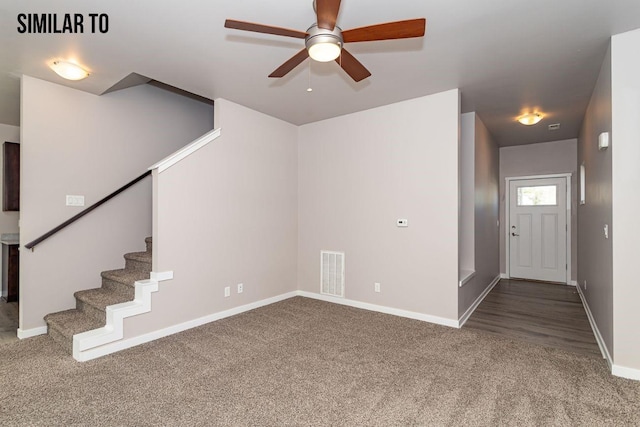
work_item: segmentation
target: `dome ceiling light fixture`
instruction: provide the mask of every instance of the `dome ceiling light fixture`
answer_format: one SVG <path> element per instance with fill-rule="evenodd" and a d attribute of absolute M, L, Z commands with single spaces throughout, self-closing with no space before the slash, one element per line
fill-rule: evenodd
<path fill-rule="evenodd" d="M 71 61 L 63 60 L 58 59 L 52 62 L 49 66 L 54 72 L 63 78 L 70 80 L 76 81 L 81 80 L 89 76 L 89 72 L 79 65 Z"/>
<path fill-rule="evenodd" d="M 542 113 L 536 112 L 530 112 L 532 113 L 527 113 L 522 115 L 517 118 L 517 121 L 524 125 L 529 126 L 534 125 L 541 121 L 543 117 L 544 117 Z"/>

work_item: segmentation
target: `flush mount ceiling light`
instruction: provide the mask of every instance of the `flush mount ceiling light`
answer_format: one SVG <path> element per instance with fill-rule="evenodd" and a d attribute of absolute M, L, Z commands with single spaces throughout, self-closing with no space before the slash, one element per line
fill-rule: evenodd
<path fill-rule="evenodd" d="M 343 41 L 340 27 L 335 26 L 333 30 L 321 29 L 316 25 L 312 25 L 307 31 L 308 35 L 305 40 L 305 45 L 308 51 L 309 56 L 314 60 L 320 62 L 329 62 L 335 60 L 340 54 L 342 47 Z"/>
<path fill-rule="evenodd" d="M 534 125 L 538 123 L 543 117 L 544 116 L 540 113 L 535 112 L 537 113 L 527 113 L 518 117 L 517 119 L 521 124 L 529 126 L 530 125 Z"/>
<path fill-rule="evenodd" d="M 50 68 L 60 76 L 66 79 L 75 81 L 84 79 L 89 76 L 89 72 L 79 65 L 69 61 L 63 60 L 56 60 L 50 64 Z"/>

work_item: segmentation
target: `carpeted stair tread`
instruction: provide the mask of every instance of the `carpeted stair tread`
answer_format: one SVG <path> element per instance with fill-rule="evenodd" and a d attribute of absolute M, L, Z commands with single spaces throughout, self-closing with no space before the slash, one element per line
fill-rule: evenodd
<path fill-rule="evenodd" d="M 136 270 L 118 269 L 116 270 L 103 271 L 101 274 L 101 277 L 107 279 L 134 287 L 136 281 L 149 279 L 150 277 L 149 273 Z"/>
<path fill-rule="evenodd" d="M 116 292 L 102 288 L 85 290 L 74 293 L 74 297 L 82 302 L 100 310 L 104 311 L 107 306 L 121 303 L 131 301 L 131 299 Z"/>
<path fill-rule="evenodd" d="M 129 253 L 124 255 L 125 261 L 125 269 L 130 270 L 135 270 L 139 271 L 150 272 L 152 268 L 152 256 L 151 252 L 144 251 L 146 252 L 137 252 Z"/>
<path fill-rule="evenodd" d="M 102 287 L 75 292 L 76 308 L 47 315 L 45 319 L 49 327 L 48 332 L 50 337 L 64 347 L 67 352 L 73 354 L 73 335 L 83 332 L 104 327 L 106 323 L 106 307 L 126 302 L 133 301 L 135 294 L 135 282 L 137 281 L 149 279 L 152 265 L 152 258 L 151 249 L 152 241 L 151 237 L 146 237 L 145 242 L 147 251 L 124 254 L 125 268 L 101 272 L 102 282 Z"/>
<path fill-rule="evenodd" d="M 104 326 L 104 324 L 80 311 L 80 310 L 75 309 L 63 311 L 46 315 L 44 319 L 46 321 L 50 328 L 54 328 L 64 336 L 71 339 L 73 335 L 102 327 Z"/>
<path fill-rule="evenodd" d="M 152 254 L 149 252 L 144 251 L 146 252 L 136 252 L 125 254 L 124 257 L 126 259 L 137 260 L 135 261 L 146 262 L 150 264 L 151 264 L 152 260 Z"/>

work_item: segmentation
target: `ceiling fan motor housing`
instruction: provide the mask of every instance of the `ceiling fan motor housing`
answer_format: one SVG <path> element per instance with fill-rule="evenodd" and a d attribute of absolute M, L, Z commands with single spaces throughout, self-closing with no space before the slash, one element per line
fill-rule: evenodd
<path fill-rule="evenodd" d="M 333 45 L 338 47 L 338 52 L 342 49 L 343 45 L 342 30 L 337 26 L 335 26 L 334 30 L 322 29 L 315 24 L 307 29 L 308 36 L 305 39 L 305 45 L 311 56 L 311 51 L 313 46 L 320 45 L 327 45 L 325 44 Z M 331 58 L 326 61 L 334 60 Z"/>

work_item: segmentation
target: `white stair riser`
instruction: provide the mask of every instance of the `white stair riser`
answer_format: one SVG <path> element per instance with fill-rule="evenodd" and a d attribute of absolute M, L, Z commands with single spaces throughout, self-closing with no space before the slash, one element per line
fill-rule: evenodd
<path fill-rule="evenodd" d="M 159 286 L 157 280 L 150 279 L 135 282 L 135 298 L 133 301 L 106 307 L 106 323 L 105 327 L 74 335 L 73 340 L 73 355 L 76 360 L 82 361 L 87 360 L 83 355 L 84 352 L 123 338 L 124 318 L 148 312 L 151 310 L 151 294 L 157 291 Z M 170 280 L 173 276 L 172 272 L 163 273 L 163 279 Z M 152 274 L 152 277 L 157 276 Z"/>

